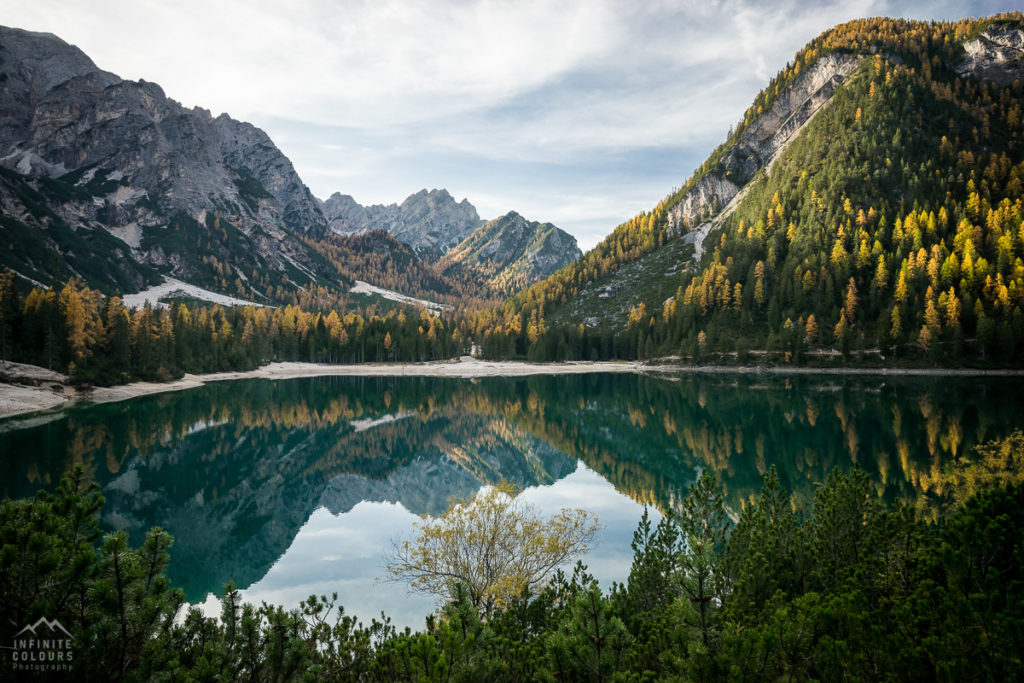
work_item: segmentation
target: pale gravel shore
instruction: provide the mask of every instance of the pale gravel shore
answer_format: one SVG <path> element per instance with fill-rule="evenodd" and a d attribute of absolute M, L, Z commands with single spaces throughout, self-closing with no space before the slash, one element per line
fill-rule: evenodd
<path fill-rule="evenodd" d="M 66 386 L 69 378 L 59 373 L 38 366 L 0 361 L 0 417 L 51 409 L 68 402 L 73 396 L 74 390 Z"/>
<path fill-rule="evenodd" d="M 415 363 L 374 363 L 342 365 L 290 362 L 274 363 L 249 371 L 213 373 L 198 375 L 187 374 L 181 379 L 163 383 L 141 382 L 111 387 L 92 389 L 85 398 L 92 403 L 114 402 L 151 394 L 194 388 L 210 382 L 257 378 L 268 379 L 286 379 L 325 376 L 382 376 L 386 377 L 405 376 L 467 378 L 620 372 L 638 372 L 641 368 L 640 363 L 598 362 L 536 363 L 506 362 L 492 362 L 473 359 L 457 361 Z"/>
<path fill-rule="evenodd" d="M 590 362 L 536 363 L 509 361 L 487 361 L 465 357 L 459 360 L 419 363 L 376 363 L 341 365 L 289 362 L 274 363 L 249 371 L 186 375 L 182 379 L 166 382 L 138 382 L 118 386 L 78 390 L 54 385 L 49 388 L 14 384 L 0 384 L 0 418 L 38 411 L 50 410 L 78 402 L 101 403 L 116 402 L 147 395 L 196 388 L 210 382 L 257 378 L 278 379 L 325 376 L 434 377 L 464 378 L 505 377 L 599 373 L 718 374 L 900 376 L 957 377 L 1024 377 L 1024 369 L 1000 369 L 986 370 L 930 368 L 827 368 L 748 366 L 695 366 L 672 364 L 651 364 L 639 362 Z"/>
<path fill-rule="evenodd" d="M 0 418 L 24 413 L 47 410 L 63 405 L 71 400 L 65 394 L 41 387 L 0 384 Z"/>

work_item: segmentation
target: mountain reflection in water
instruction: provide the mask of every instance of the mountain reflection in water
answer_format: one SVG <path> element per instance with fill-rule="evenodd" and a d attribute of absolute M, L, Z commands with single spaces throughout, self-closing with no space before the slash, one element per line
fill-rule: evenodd
<path fill-rule="evenodd" d="M 75 407 L 59 414 L 0 422 L 4 495 L 21 498 L 57 481 L 63 471 L 78 462 L 98 481 L 107 500 L 102 521 L 107 529 L 125 529 L 137 545 L 151 526 L 162 526 L 175 537 L 168 574 L 196 602 L 233 580 L 250 595 L 291 606 L 310 593 L 339 591 L 346 608 L 367 619 L 390 607 L 423 615 L 431 602 L 409 601 L 402 586 L 367 587 L 382 571 L 379 557 L 395 537 L 407 537 L 416 515 L 441 513 L 453 498 L 470 496 L 483 485 L 512 480 L 543 510 L 572 504 L 596 510 L 609 529 L 588 562 L 602 580 L 625 580 L 630 560 L 629 543 L 642 503 L 673 510 L 700 469 L 718 472 L 733 511 L 759 491 L 762 476 L 773 464 L 799 504 L 806 504 L 830 469 L 858 464 L 872 476 L 881 495 L 922 505 L 942 489 L 950 464 L 978 443 L 1003 436 L 1023 424 L 1015 400 L 1024 386 L 1018 379 L 878 378 L 775 378 L 710 375 L 671 377 L 627 375 L 574 375 L 507 379 L 369 378 L 340 377 L 226 382 L 113 404 Z"/>

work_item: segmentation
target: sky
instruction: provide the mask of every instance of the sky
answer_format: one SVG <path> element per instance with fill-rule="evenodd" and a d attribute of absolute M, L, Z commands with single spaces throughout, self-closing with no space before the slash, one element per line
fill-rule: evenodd
<path fill-rule="evenodd" d="M 393 204 L 422 189 L 446 188 L 458 201 L 466 197 L 486 220 L 514 210 L 532 220 L 549 221 L 575 235 L 583 249 L 590 248 L 620 223 L 647 209 L 681 186 L 739 120 L 760 89 L 809 41 L 837 23 L 861 17 L 886 16 L 944 20 L 1020 9 L 1019 0 L 911 0 L 843 0 L 835 2 L 734 0 L 301 0 L 266 2 L 262 0 L 0 0 L 0 24 L 55 34 L 82 49 L 101 68 L 127 79 L 157 82 L 172 99 L 256 124 L 270 135 L 317 198 L 341 191 L 363 204 Z"/>

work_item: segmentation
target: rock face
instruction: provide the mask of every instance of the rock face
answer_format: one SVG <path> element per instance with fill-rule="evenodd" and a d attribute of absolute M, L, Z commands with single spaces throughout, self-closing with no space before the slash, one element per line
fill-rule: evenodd
<path fill-rule="evenodd" d="M 696 228 L 724 208 L 757 171 L 770 165 L 795 135 L 831 98 L 839 86 L 857 67 L 863 56 L 841 53 L 824 55 L 781 93 L 769 109 L 762 114 L 744 131 L 735 145 L 723 158 L 720 167 L 697 181 L 669 213 L 669 221 L 673 232 L 679 232 Z M 966 58 L 954 69 L 960 74 L 993 81 L 1005 85 L 1024 77 L 1024 30 L 1018 25 L 996 22 L 987 27 L 974 39 L 964 43 Z"/>
<path fill-rule="evenodd" d="M 58 254 L 71 248 L 54 235 L 56 221 L 62 229 L 81 236 L 101 227 L 117 238 L 123 257 L 186 280 L 198 277 L 202 269 L 189 247 L 209 245 L 203 256 L 213 256 L 245 274 L 262 268 L 310 277 L 317 263 L 295 234 L 323 235 L 328 225 L 322 211 L 289 162 L 262 130 L 222 115 L 214 119 L 206 109 L 185 109 L 153 83 L 126 81 L 100 69 L 80 50 L 51 35 L 0 27 L 0 163 L 7 171 L 0 193 L 4 213 Z M 38 258 L 24 266 L 35 278 L 55 275 Z M 101 287 L 87 272 L 69 262 L 68 269 Z M 53 215 L 38 215 L 36 192 Z"/>
<path fill-rule="evenodd" d="M 323 234 L 327 228 L 327 222 L 318 202 L 300 179 L 290 161 L 277 148 L 265 132 L 249 123 L 234 120 L 224 113 L 214 120 L 215 127 L 219 134 L 220 149 L 224 162 L 229 168 L 241 170 L 255 178 L 272 197 L 285 227 L 294 232 L 315 235 Z"/>
<path fill-rule="evenodd" d="M 400 204 L 361 206 L 351 196 L 334 193 L 323 205 L 331 229 L 340 234 L 359 234 L 376 229 L 382 229 L 390 233 L 397 239 L 413 248 L 416 253 L 430 260 L 441 256 L 468 236 L 483 223 L 474 206 L 465 199 L 458 203 L 445 189 L 428 191 L 424 189 L 408 197 Z"/>
<path fill-rule="evenodd" d="M 495 295 L 508 296 L 549 275 L 582 256 L 574 237 L 551 224 L 527 220 L 514 211 L 486 223 L 446 254 L 439 264 L 444 275 L 466 277 L 482 282 Z"/>
<path fill-rule="evenodd" d="M 963 46 L 967 57 L 954 69 L 960 74 L 993 81 L 1002 85 L 1007 85 L 1024 76 L 1024 31 L 1018 26 L 997 22 L 988 26 L 974 39 L 966 42 Z"/>
<path fill-rule="evenodd" d="M 862 57 L 848 54 L 830 54 L 821 58 L 809 69 L 797 77 L 778 97 L 772 105 L 744 130 L 737 142 L 722 160 L 719 168 L 697 181 L 669 213 L 669 224 L 674 233 L 694 228 L 720 211 L 760 169 L 770 166 L 801 127 L 807 123 L 833 96 L 837 88 L 856 68 Z"/>
<path fill-rule="evenodd" d="M 740 191 L 741 186 L 730 180 L 711 173 L 696 182 L 669 214 L 669 220 L 672 231 L 677 232 L 698 227 L 720 211 Z"/>
<path fill-rule="evenodd" d="M 373 225 L 377 217 L 378 212 L 383 213 L 383 209 L 394 207 L 394 213 L 397 214 L 397 205 L 384 206 L 380 205 L 365 207 L 356 202 L 352 196 L 335 192 L 323 203 L 323 211 L 328 221 L 329 227 L 333 232 L 344 235 L 359 235 L 374 229 Z"/>

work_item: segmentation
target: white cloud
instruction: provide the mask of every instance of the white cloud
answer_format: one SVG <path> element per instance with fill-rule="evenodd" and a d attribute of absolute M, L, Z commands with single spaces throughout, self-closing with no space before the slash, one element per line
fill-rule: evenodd
<path fill-rule="evenodd" d="M 7 21 L 22 27 L 50 30 L 87 51 L 100 66 L 129 78 L 144 78 L 162 83 L 168 94 L 188 104 L 226 110 L 239 117 L 266 111 L 274 115 L 342 125 L 360 125 L 416 121 L 421 117 L 448 115 L 511 97 L 573 67 L 614 42 L 615 24 L 601 3 L 554 5 L 541 0 L 458 2 L 383 0 L 349 2 L 295 1 L 289 3 L 229 0 L 214 3 L 181 0 L 171 3 L 149 0 L 106 0 L 81 5 L 77 12 L 59 0 L 34 0 L 30 3 L 8 3 Z"/>
<path fill-rule="evenodd" d="M 174 99 L 254 122 L 267 130 L 319 197 L 339 189 L 364 202 L 393 202 L 426 185 L 464 193 L 486 214 L 516 209 L 532 218 L 572 224 L 586 243 L 628 216 L 613 207 L 646 207 L 682 183 L 738 119 L 761 87 L 807 42 L 836 23 L 862 16 L 897 15 L 921 18 L 951 18 L 1015 9 L 1011 0 L 970 3 L 878 0 L 757 2 L 753 0 L 658 0 L 639 4 L 625 0 L 395 0 L 297 1 L 99 0 L 76 4 L 59 0 L 0 0 L 3 24 L 52 32 L 82 48 L 99 66 L 127 78 L 155 81 Z M 621 154 L 633 161 L 619 167 Z"/>

